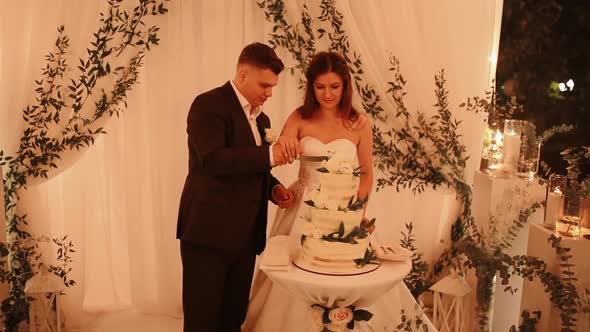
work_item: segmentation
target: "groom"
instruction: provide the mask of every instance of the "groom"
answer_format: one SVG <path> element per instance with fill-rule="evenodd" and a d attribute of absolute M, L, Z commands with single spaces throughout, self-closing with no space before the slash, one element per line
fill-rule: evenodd
<path fill-rule="evenodd" d="M 271 48 L 261 43 L 253 43 L 244 48 L 239 57 L 234 80 L 197 96 L 190 108 L 187 124 L 189 155 L 189 169 L 180 202 L 177 230 L 183 267 L 183 292 L 184 332 L 238 332 L 245 317 L 256 255 L 260 253 L 265 247 L 268 199 L 283 208 L 289 206 L 293 199 L 293 195 L 270 174 L 271 167 L 289 163 L 288 149 L 281 143 L 271 144 L 265 141 L 265 129 L 270 128 L 270 119 L 261 110 L 261 106 L 272 94 L 284 65 Z"/>

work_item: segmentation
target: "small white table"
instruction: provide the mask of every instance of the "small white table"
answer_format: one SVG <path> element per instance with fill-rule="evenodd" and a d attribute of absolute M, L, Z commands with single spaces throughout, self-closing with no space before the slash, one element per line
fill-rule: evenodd
<path fill-rule="evenodd" d="M 542 313 L 541 320 L 537 323 L 536 330 L 540 332 L 544 332 L 559 331 L 561 327 L 561 321 L 559 317 L 559 311 L 550 301 L 549 296 L 545 291 L 544 286 L 537 278 L 530 281 L 525 279 L 524 283 L 521 310 L 526 309 L 530 311 L 540 310 Z M 561 262 L 554 249 L 548 241 L 548 238 L 556 232 L 547 229 L 540 225 L 532 225 L 529 229 L 529 234 L 527 255 L 536 257 L 547 263 L 547 270 L 561 277 L 562 269 L 560 266 Z M 590 240 L 582 237 L 576 238 L 561 236 L 561 245 L 562 247 L 571 249 L 569 253 L 572 257 L 570 262 L 576 266 L 572 268 L 578 281 L 579 292 L 586 288 L 590 289 L 590 265 L 588 262 L 588 252 L 590 252 Z M 580 313 L 577 316 L 577 331 L 590 331 L 590 315 L 584 315 Z M 581 234 L 590 234 L 590 229 L 584 227 Z"/>
<path fill-rule="evenodd" d="M 366 307 L 371 305 L 381 296 L 389 291 L 400 282 L 411 271 L 411 261 L 396 262 L 388 261 L 382 261 L 380 266 L 376 270 L 364 274 L 348 276 L 335 276 L 318 274 L 306 271 L 293 265 L 289 271 L 282 271 L 262 269 L 274 283 L 286 291 L 292 296 L 304 301 L 310 306 L 314 304 L 319 304 L 325 307 L 344 307 L 352 305 L 356 307 Z M 363 330 L 362 324 L 356 324 L 354 331 Z"/>

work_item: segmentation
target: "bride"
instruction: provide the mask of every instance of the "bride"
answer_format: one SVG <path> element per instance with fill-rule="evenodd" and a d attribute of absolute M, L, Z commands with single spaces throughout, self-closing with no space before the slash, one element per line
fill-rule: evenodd
<path fill-rule="evenodd" d="M 372 152 L 373 138 L 370 122 L 352 106 L 352 89 L 349 69 L 344 58 L 336 52 L 320 52 L 313 57 L 306 73 L 307 82 L 304 103 L 290 115 L 285 124 L 280 138 L 287 142 L 299 141 L 302 156 L 298 180 L 289 187 L 294 196 L 293 204 L 288 208 L 278 210 L 269 236 L 284 235 L 299 236 L 302 232 L 299 228 L 302 223 L 300 216 L 304 214 L 303 195 L 317 183 L 316 173 L 317 163 L 307 160 L 335 153 L 357 160 L 361 171 L 357 197 L 362 198 L 367 197 L 371 191 L 373 182 Z M 309 320 L 309 306 L 274 285 L 264 273 L 256 273 L 252 288 L 250 302 L 246 319 L 241 330 L 247 332 L 294 332 L 306 331 L 305 325 Z M 400 322 L 399 317 L 403 308 L 407 314 L 413 313 L 416 303 L 405 285 L 401 283 L 367 309 L 374 314 L 370 322 L 375 331 L 392 331 Z M 291 143 L 290 152 L 298 150 Z"/>

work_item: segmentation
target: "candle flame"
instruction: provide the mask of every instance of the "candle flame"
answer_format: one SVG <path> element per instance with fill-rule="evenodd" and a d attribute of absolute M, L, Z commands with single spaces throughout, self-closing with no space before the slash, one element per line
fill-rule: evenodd
<path fill-rule="evenodd" d="M 503 137 L 501 132 L 499 131 L 501 130 L 496 130 L 495 136 L 495 140 L 497 145 L 502 145 L 502 139 Z"/>

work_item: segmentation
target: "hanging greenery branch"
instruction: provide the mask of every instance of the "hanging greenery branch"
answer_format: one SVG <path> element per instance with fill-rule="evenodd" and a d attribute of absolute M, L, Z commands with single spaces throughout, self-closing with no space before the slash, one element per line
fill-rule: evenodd
<path fill-rule="evenodd" d="M 399 318 L 400 322 L 395 328 L 392 332 L 413 332 L 422 331 L 426 332 L 429 330 L 428 325 L 424 322 L 422 318 L 424 314 L 421 308 L 417 304 L 414 309 L 414 312 L 408 313 L 403 309 L 401 309 Z"/>
<path fill-rule="evenodd" d="M 561 246 L 561 237 L 557 237 L 553 234 L 549 237 L 548 241 L 555 250 L 560 259 L 561 274 L 562 276 L 559 284 L 556 282 L 556 291 L 551 293 L 551 300 L 560 309 L 560 315 L 562 330 L 566 332 L 575 331 L 577 319 L 578 307 L 582 306 L 580 295 L 582 292 L 577 290 L 575 283 L 577 279 L 572 269 L 575 265 L 570 260 L 573 256 L 570 254 L 571 248 L 565 248 Z M 551 285 L 544 285 L 548 287 Z"/>
<path fill-rule="evenodd" d="M 465 111 L 477 114 L 485 113 L 487 115 L 485 120 L 490 126 L 502 124 L 504 120 L 513 118 L 516 115 L 524 112 L 524 106 L 518 102 L 515 96 L 503 101 L 499 94 L 494 90 L 494 83 L 492 87 L 485 91 L 485 97 L 475 96 L 467 99 L 467 101 L 461 104 L 460 107 L 465 109 Z"/>
<path fill-rule="evenodd" d="M 524 332 L 535 331 L 535 327 L 541 317 L 542 312 L 538 311 L 533 311 L 532 313 L 527 310 L 523 310 L 521 314 L 522 321 L 518 328 L 518 330 L 513 324 L 508 332 Z"/>
<path fill-rule="evenodd" d="M 274 47 L 280 46 L 288 50 L 296 62 L 295 66 L 287 69 L 294 75 L 296 69 L 299 74 L 303 74 L 308 65 L 311 58 L 316 52 L 315 45 L 315 37 L 311 25 L 312 19 L 309 13 L 308 7 L 304 3 L 301 22 L 293 26 L 287 22 L 285 15 L 286 15 L 285 5 L 282 0 L 263 0 L 257 3 L 259 7 L 264 10 L 266 20 L 275 24 L 271 33 L 269 43 Z M 303 89 L 305 85 L 302 75 L 299 75 L 299 88 Z M 322 35 L 323 31 L 317 31 Z"/>
<path fill-rule="evenodd" d="M 557 125 L 550 128 L 544 131 L 537 139 L 539 143 L 543 144 L 545 143 L 556 135 L 561 134 L 567 133 L 573 131 L 576 127 L 572 125 L 563 124 L 561 125 Z"/>
<path fill-rule="evenodd" d="M 432 280 L 428 280 L 423 276 L 428 273 L 429 269 L 428 263 L 423 260 L 423 253 L 418 251 L 417 247 L 415 245 L 415 237 L 413 233 L 413 222 L 405 223 L 405 226 L 407 233 L 402 232 L 402 238 L 400 242 L 400 246 L 411 251 L 412 255 L 411 259 L 412 263 L 412 267 L 410 273 L 404 278 L 404 282 L 414 297 L 416 298 L 423 292 L 428 290 L 433 284 Z"/>
<path fill-rule="evenodd" d="M 582 146 L 578 147 L 568 148 L 560 153 L 568 165 L 566 169 L 569 185 L 580 195 L 584 197 L 590 197 L 590 146 Z"/>
<path fill-rule="evenodd" d="M 100 15 L 99 28 L 93 35 L 86 57 L 73 61 L 69 57 L 69 39 L 63 26 L 59 27 L 54 51 L 45 56 L 46 64 L 41 72 L 42 77 L 36 81 L 35 102 L 24 109 L 22 114 L 25 124 L 18 149 L 12 156 L 0 151 L 0 165 L 5 167 L 4 180 L 7 233 L 7 244 L 0 245 L 0 251 L 7 259 L 0 261 L 2 280 L 10 284 L 10 296 L 1 303 L 2 314 L 5 319 L 7 331 L 16 331 L 19 323 L 28 319 L 29 302 L 24 293 L 25 282 L 36 272 L 31 264 L 39 256 L 36 245 L 26 245 L 31 236 L 22 226 L 28 224 L 27 214 L 19 215 L 15 211 L 19 200 L 18 190 L 27 188 L 28 181 L 33 178 L 47 178 L 50 171 L 57 168 L 65 151 L 78 150 L 92 145 L 98 135 L 106 133 L 101 125 L 107 116 L 119 115 L 126 107 L 127 94 L 138 82 L 139 69 L 143 64 L 143 58 L 146 52 L 159 42 L 157 26 L 146 26 L 146 18 L 167 14 L 166 0 L 140 0 L 133 9 L 125 9 L 125 0 L 108 0 L 108 9 Z M 58 248 L 58 265 L 49 265 L 50 271 L 62 278 L 68 287 L 76 283 L 66 277 L 71 270 L 68 265 L 71 261 L 72 243 L 62 237 L 52 241 Z"/>
<path fill-rule="evenodd" d="M 502 285 L 507 285 L 512 276 L 517 276 L 531 280 L 535 278 L 544 285 L 545 292 L 549 293 L 550 300 L 560 311 L 562 331 L 574 331 L 578 308 L 582 306 L 578 292 L 574 284 L 576 278 L 574 272 L 570 269 L 575 266 L 569 260 L 573 257 L 569 254 L 570 248 L 561 248 L 561 239 L 551 234 L 549 241 L 559 257 L 562 269 L 562 278 L 548 271 L 546 263 L 535 257 L 523 255 L 511 256 L 505 253 L 506 242 L 495 243 L 491 241 L 477 241 L 470 236 L 465 237 L 456 244 L 457 252 L 466 256 L 466 266 L 475 270 L 478 283 L 476 296 L 478 308 L 479 325 L 481 329 L 486 326 L 488 317 L 484 314 L 489 310 L 490 301 L 496 275 L 500 277 Z M 522 224 L 521 221 L 530 217 L 540 206 L 537 202 L 530 207 L 521 211 L 513 229 L 521 229 L 526 223 Z M 508 286 L 503 291 L 514 293 L 514 289 Z"/>

